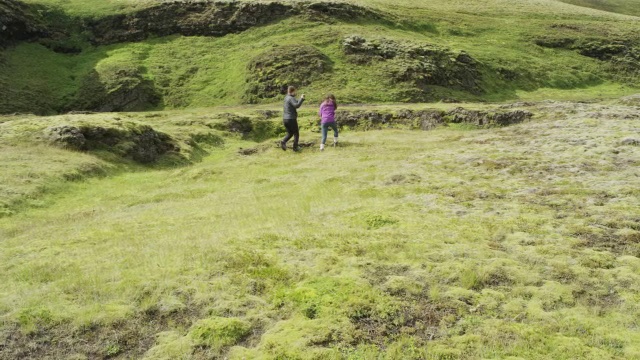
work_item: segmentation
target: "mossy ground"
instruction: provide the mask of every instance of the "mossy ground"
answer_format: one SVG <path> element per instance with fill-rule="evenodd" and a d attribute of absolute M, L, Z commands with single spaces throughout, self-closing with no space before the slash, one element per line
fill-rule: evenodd
<path fill-rule="evenodd" d="M 197 359 L 225 356 L 234 359 L 450 359 L 454 358 L 593 359 L 639 358 L 640 221 L 637 173 L 640 148 L 621 141 L 637 135 L 637 108 L 546 102 L 530 109 L 537 115 L 531 122 L 499 129 L 475 130 L 453 126 L 427 132 L 392 129 L 366 132 L 343 131 L 340 147 L 320 152 L 311 147 L 298 154 L 278 150 L 270 139 L 263 144 L 205 125 L 225 112 L 249 114 L 262 108 L 228 108 L 177 112 L 75 116 L 49 118 L 9 117 L 2 120 L 3 167 L 2 198 L 33 190 L 26 205 L 11 208 L 14 214 L 0 219 L 0 313 L 3 357 L 98 358 Z M 107 158 L 99 153 L 66 152 L 43 144 L 36 137 L 47 123 L 81 121 L 112 122 L 116 116 L 147 124 L 186 142 L 195 132 L 221 138 L 201 147 L 193 163 L 147 167 Z M 303 111 L 303 140 L 318 139 L 317 128 L 308 126 L 315 108 Z M 105 176 L 60 177 L 86 166 L 98 166 Z M 237 149 L 258 146 L 264 150 L 250 156 L 240 155 Z M 57 183 L 55 189 L 39 187 Z"/>

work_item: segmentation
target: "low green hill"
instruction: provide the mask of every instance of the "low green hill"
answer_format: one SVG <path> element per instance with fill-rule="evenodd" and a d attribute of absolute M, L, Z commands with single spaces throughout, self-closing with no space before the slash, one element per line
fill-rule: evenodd
<path fill-rule="evenodd" d="M 49 31 L 29 42 L 13 43 L 0 53 L 0 113 L 27 112 L 48 114 L 73 110 L 134 110 L 173 109 L 277 101 L 277 89 L 289 83 L 297 84 L 316 101 L 327 91 L 332 91 L 344 102 L 500 101 L 514 99 L 532 99 L 551 96 L 566 98 L 602 98 L 636 92 L 640 68 L 637 19 L 590 10 L 555 2 L 543 3 L 486 1 L 464 2 L 390 2 L 373 0 L 359 3 L 244 2 L 191 4 L 115 1 L 89 6 L 84 1 L 38 2 L 32 10 Z M 304 51 L 317 52 L 323 65 L 306 61 Z M 278 61 L 252 67 L 256 60 L 270 57 Z M 344 45 L 349 38 L 362 38 L 362 44 Z"/>
<path fill-rule="evenodd" d="M 623 14 L 640 17 L 640 2 L 636 0 L 562 0 L 562 2 L 579 6 L 615 13 Z"/>

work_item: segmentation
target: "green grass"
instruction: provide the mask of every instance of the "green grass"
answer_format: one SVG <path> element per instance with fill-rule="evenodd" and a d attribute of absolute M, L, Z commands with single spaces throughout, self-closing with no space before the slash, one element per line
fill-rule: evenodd
<path fill-rule="evenodd" d="M 164 100 L 159 108 L 174 109 L 243 104 L 246 100 L 247 64 L 264 50 L 274 46 L 304 44 L 314 46 L 330 58 L 333 71 L 302 90 L 318 101 L 328 90 L 337 94 L 344 103 L 382 103 L 406 101 L 407 84 L 393 84 L 387 77 L 388 69 L 384 63 L 363 66 L 352 64 L 340 49 L 339 43 L 344 36 L 358 34 L 366 37 L 430 43 L 455 50 L 464 50 L 482 63 L 485 75 L 482 80 L 483 94 L 474 94 L 438 88 L 434 88 L 434 99 L 453 98 L 464 101 L 495 101 L 536 99 L 545 92 L 561 98 L 574 99 L 615 97 L 636 92 L 637 75 L 612 71 L 606 63 L 580 55 L 573 51 L 542 48 L 533 44 L 534 38 L 551 34 L 579 37 L 599 36 L 618 39 L 637 39 L 636 20 L 552 1 L 546 3 L 487 1 L 459 2 L 394 2 L 392 7 L 388 1 L 373 0 L 363 3 L 393 14 L 396 24 L 368 21 L 328 24 L 310 21 L 304 18 L 291 18 L 274 24 L 219 38 L 187 37 L 174 36 L 131 43 L 94 47 L 84 43 L 78 43 L 84 50 L 78 55 L 57 54 L 35 43 L 18 45 L 0 53 L 1 112 L 33 112 L 39 114 L 51 114 L 68 109 L 85 78 L 96 71 L 107 87 L 117 79 L 118 69 L 125 68 L 140 68 L 145 78 L 152 81 Z M 53 2 L 42 4 L 57 4 L 70 14 L 96 15 L 144 6 L 147 2 L 121 1 L 102 2 L 96 8 L 84 1 Z M 579 29 L 566 34 L 551 26 L 564 25 Z M 497 72 L 511 73 L 514 78 L 510 80 L 501 79 Z"/>
<path fill-rule="evenodd" d="M 18 340 L 27 335 L 45 341 L 70 341 L 54 358 L 95 354 L 99 357 L 166 359 L 218 357 L 264 359 L 441 359 L 445 358 L 612 359 L 640 357 L 638 325 L 640 208 L 635 170 L 640 163 L 639 147 L 619 145 L 623 138 L 636 135 L 636 120 L 622 118 L 636 109 L 560 103 L 539 105 L 533 122 L 501 129 L 477 130 L 442 128 L 431 132 L 392 130 L 341 133 L 341 146 L 322 153 L 313 148 L 298 154 L 277 150 L 269 139 L 264 146 L 227 133 L 223 147 L 203 147 L 208 154 L 190 166 L 149 168 L 105 162 L 106 177 L 84 177 L 33 197 L 43 205 L 17 208 L 14 215 L 0 219 L 0 332 Z M 45 146 L 36 137 L 47 123 L 115 121 L 116 116 L 144 122 L 180 138 L 204 129 L 202 125 L 221 112 L 248 112 L 258 109 L 225 108 L 154 114 L 123 114 L 44 118 L 6 118 L 1 126 L 3 147 L 2 168 L 24 168 L 3 174 L 3 195 L 20 188 L 25 173 L 32 172 L 51 179 L 89 163 L 104 164 L 100 154 L 66 152 Z M 237 149 L 258 146 L 265 150 L 251 156 L 239 156 Z M 318 138 L 314 128 L 303 128 L 303 140 Z M 310 119 L 313 109 L 305 109 L 303 123 Z"/>
<path fill-rule="evenodd" d="M 635 0 L 609 0 L 605 1 L 601 0 L 564 0 L 562 1 L 571 4 L 585 7 L 609 12 L 624 14 L 638 17 L 640 14 L 640 3 Z"/>

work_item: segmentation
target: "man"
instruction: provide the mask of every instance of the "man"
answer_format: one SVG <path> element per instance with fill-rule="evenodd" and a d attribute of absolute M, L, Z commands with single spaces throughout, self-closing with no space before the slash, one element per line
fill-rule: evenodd
<path fill-rule="evenodd" d="M 299 128 L 297 120 L 298 115 L 296 110 L 301 107 L 305 99 L 305 94 L 301 96 L 300 100 L 296 100 L 296 95 L 297 89 L 293 86 L 288 87 L 288 93 L 284 101 L 283 123 L 287 131 L 287 134 L 281 142 L 281 149 L 287 151 L 287 142 L 293 137 L 294 139 L 293 148 L 294 152 L 299 150 Z"/>

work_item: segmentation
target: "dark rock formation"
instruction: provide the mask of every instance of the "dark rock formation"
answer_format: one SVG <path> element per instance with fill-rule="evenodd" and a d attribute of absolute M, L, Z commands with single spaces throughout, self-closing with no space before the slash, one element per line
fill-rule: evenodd
<path fill-rule="evenodd" d="M 140 111 L 153 109 L 160 103 L 161 98 L 152 81 L 143 78 L 142 69 L 132 67 L 130 68 L 121 68 L 109 69 L 106 73 L 100 74 L 96 71 L 89 73 L 84 79 L 74 101 L 69 107 L 70 109 L 77 110 L 105 112 L 124 111 Z"/>
<path fill-rule="evenodd" d="M 394 113 L 390 113 L 374 111 L 352 111 L 341 110 L 336 113 L 336 120 L 340 126 L 346 126 L 350 128 L 367 129 L 374 129 L 386 127 L 401 127 L 413 129 L 430 130 L 447 123 L 465 123 L 483 127 L 495 127 L 512 125 L 523 122 L 529 119 L 534 115 L 528 111 L 518 110 L 505 111 L 503 110 L 481 111 L 475 110 L 469 110 L 462 108 L 457 108 L 449 111 L 431 110 L 401 110 Z"/>
<path fill-rule="evenodd" d="M 52 143 L 68 149 L 81 151 L 100 150 L 106 150 L 123 157 L 127 157 L 141 163 L 151 163 L 156 161 L 163 155 L 171 151 L 177 152 L 179 149 L 169 135 L 159 132 L 149 126 L 131 123 L 114 125 L 110 127 L 87 125 L 74 126 L 66 125 L 51 127 L 45 131 L 45 137 Z"/>
<path fill-rule="evenodd" d="M 618 39 L 596 38 L 576 38 L 557 35 L 549 35 L 547 36 L 534 39 L 536 45 L 549 48 L 560 48 L 575 51 L 584 56 L 611 63 L 614 70 L 629 73 L 640 73 L 640 44 L 637 39 Z"/>
<path fill-rule="evenodd" d="M 190 36 L 200 35 L 205 36 L 222 36 L 227 34 L 240 32 L 255 26 L 263 25 L 291 15 L 293 7 L 278 3 L 210 2 L 187 2 L 179 1 L 159 4 L 133 13 L 114 15 L 87 22 L 86 26 L 92 33 L 92 42 L 96 44 L 107 44 L 132 41 L 139 41 L 151 36 L 165 36 L 175 34 Z"/>
<path fill-rule="evenodd" d="M 446 113 L 447 122 L 456 123 L 467 123 L 479 126 L 505 126 L 520 123 L 531 118 L 533 114 L 527 111 L 521 110 L 516 110 L 505 112 L 495 111 L 489 112 L 485 111 L 467 110 L 463 108 L 457 108 Z"/>
<path fill-rule="evenodd" d="M 87 146 L 87 141 L 84 135 L 80 129 L 74 126 L 64 125 L 61 126 L 51 127 L 46 130 L 46 137 L 53 143 L 61 146 L 68 149 L 77 150 L 86 150 Z"/>
<path fill-rule="evenodd" d="M 253 27 L 264 25 L 296 15 L 306 15 L 317 20 L 322 20 L 328 18 L 335 18 L 345 20 L 352 20 L 360 18 L 383 18 L 380 14 L 366 8 L 354 5 L 328 2 L 302 3 L 281 3 L 277 2 L 263 3 L 210 1 L 190 2 L 179 1 L 175 2 L 165 2 L 133 13 L 114 15 L 86 22 L 85 26 L 92 34 L 91 41 L 95 44 L 108 44 L 122 42 L 139 41 L 151 36 L 165 36 L 175 34 L 179 34 L 187 36 L 223 36 L 228 34 L 241 32 Z"/>
<path fill-rule="evenodd" d="M 18 41 L 28 40 L 43 36 L 47 33 L 46 29 L 35 15 L 31 11 L 28 6 L 20 2 L 13 0 L 0 0 L 0 48 L 5 46 L 11 42 Z"/>
<path fill-rule="evenodd" d="M 368 64 L 374 61 L 383 61 L 387 63 L 386 73 L 388 73 L 392 81 L 400 83 L 408 83 L 421 90 L 427 90 L 429 86 L 440 86 L 477 93 L 483 92 L 480 86 L 481 75 L 479 63 L 465 52 L 456 52 L 429 44 L 403 43 L 386 39 L 370 40 L 354 35 L 345 38 L 342 42 L 343 51 L 350 56 L 351 61 L 360 64 Z"/>
<path fill-rule="evenodd" d="M 248 86 L 246 99 L 250 104 L 258 99 L 271 98 L 285 93 L 288 85 L 300 86 L 306 86 L 321 77 L 321 75 L 331 70 L 331 63 L 329 58 L 313 46 L 303 45 L 289 45 L 274 48 L 266 51 L 250 61 L 248 66 L 249 76 L 247 80 Z"/>

